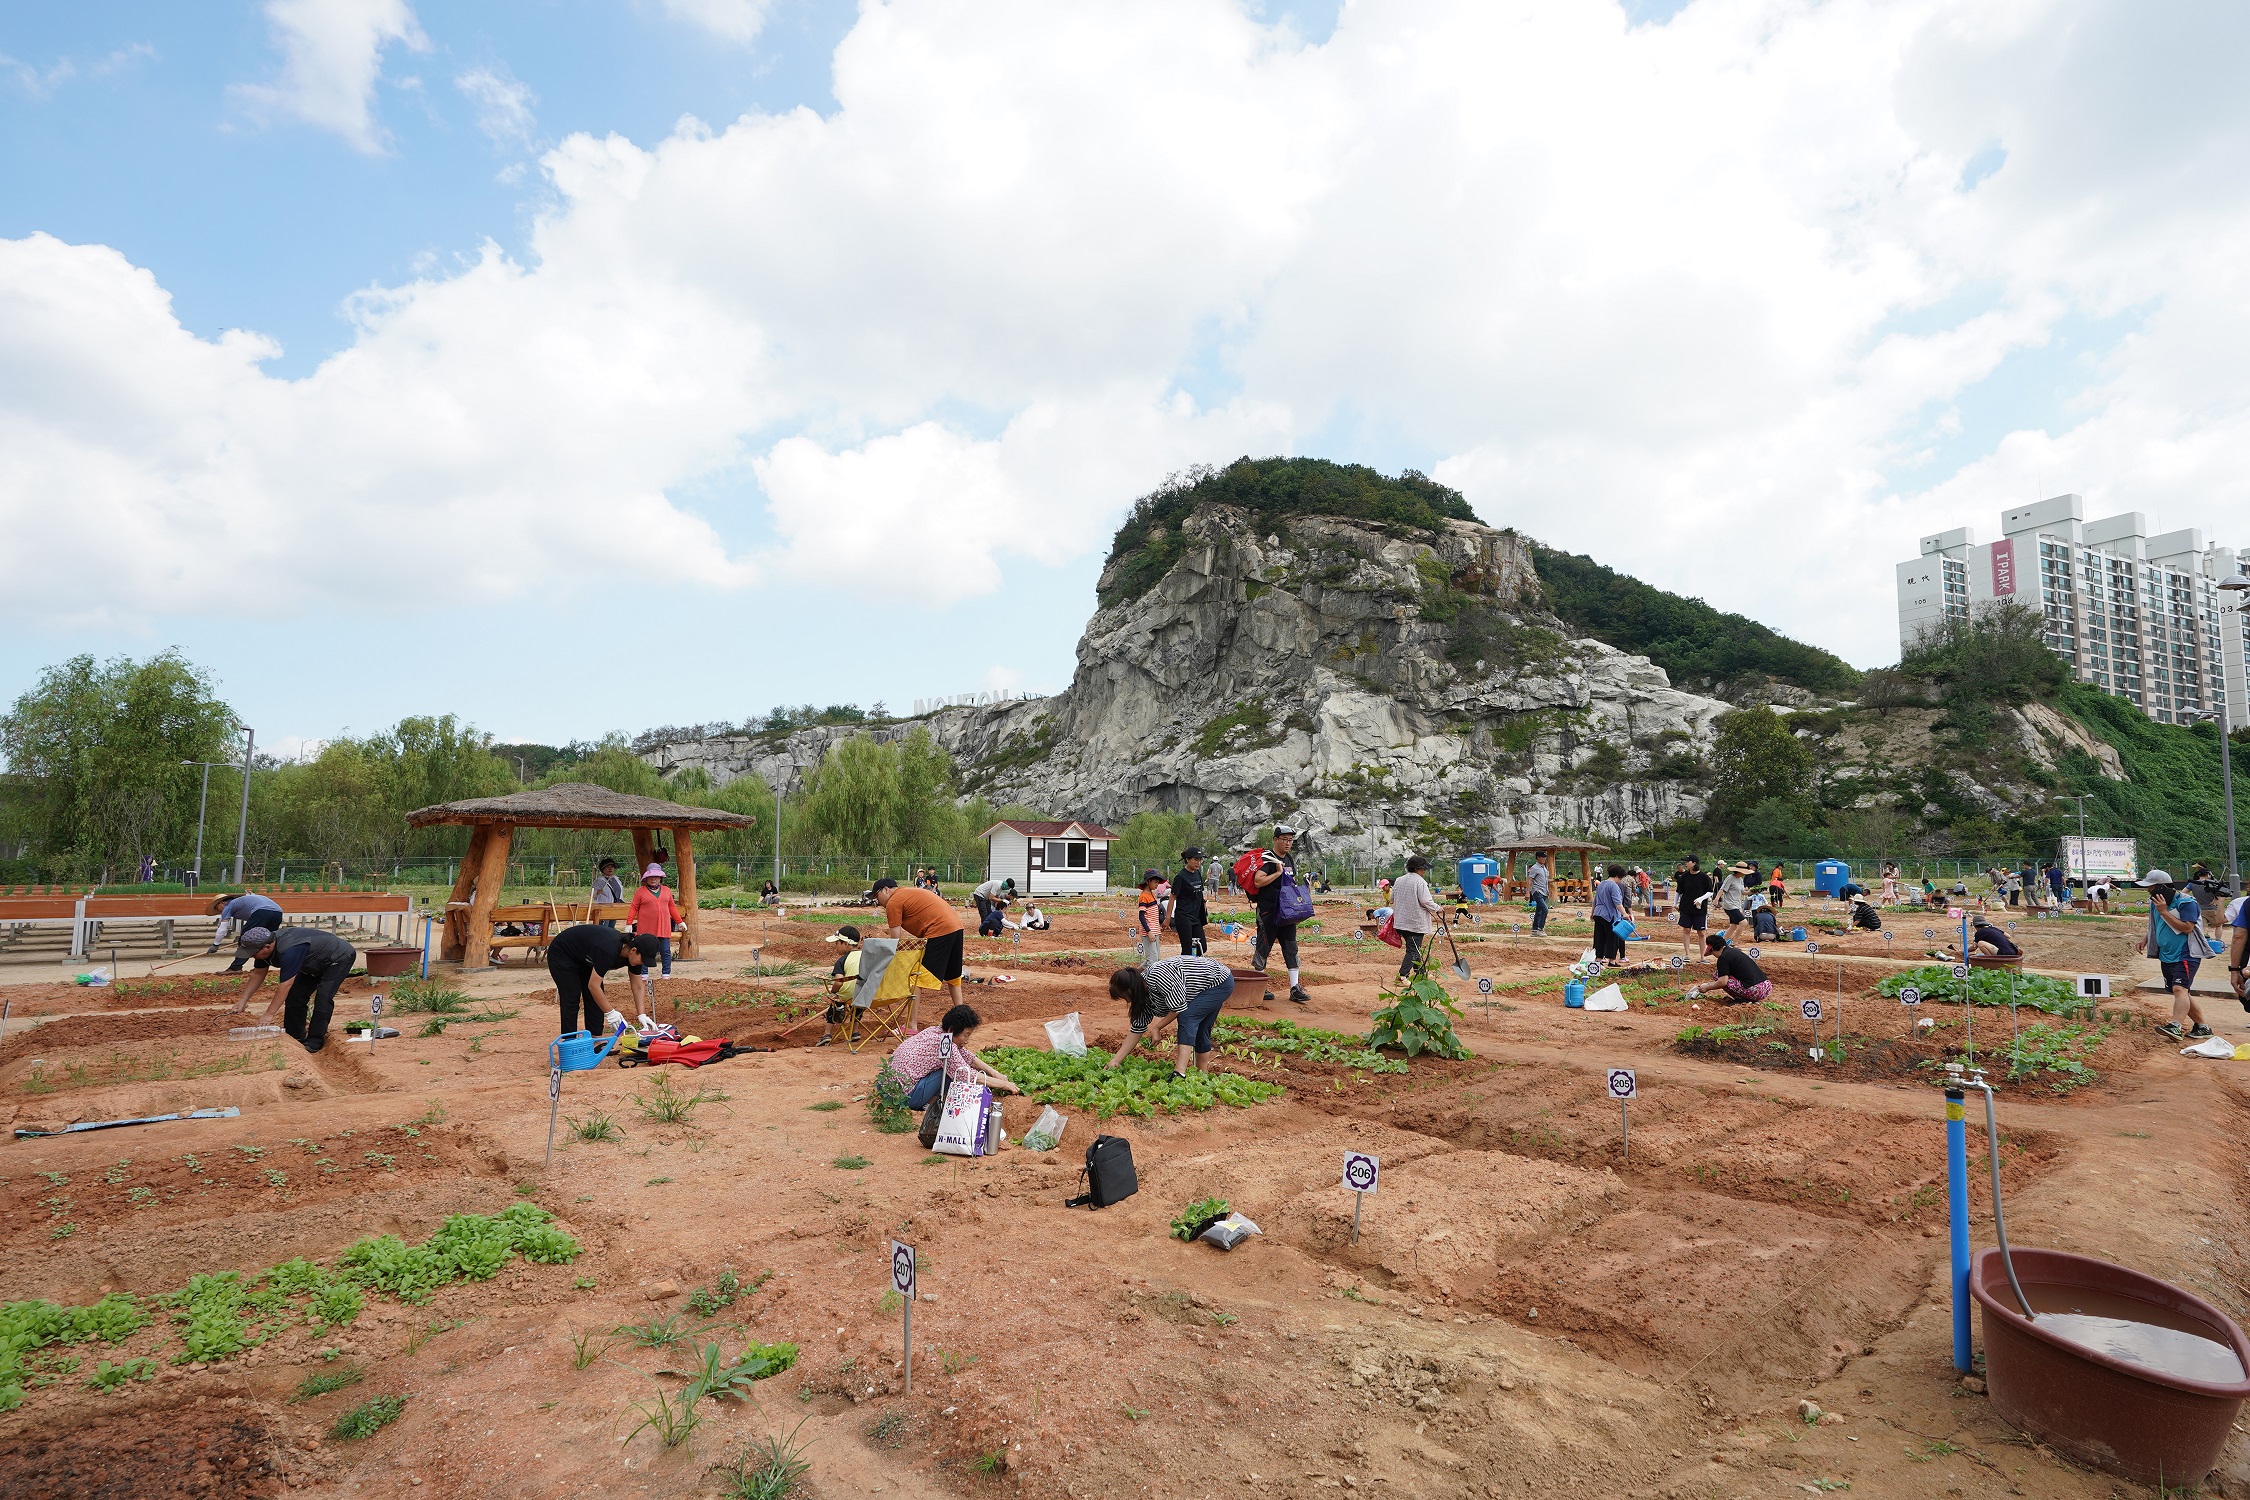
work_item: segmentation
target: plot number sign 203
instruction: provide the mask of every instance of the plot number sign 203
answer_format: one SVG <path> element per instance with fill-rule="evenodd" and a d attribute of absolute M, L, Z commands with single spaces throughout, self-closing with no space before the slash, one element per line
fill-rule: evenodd
<path fill-rule="evenodd" d="M 910 1301 L 915 1298 L 916 1275 L 916 1257 L 914 1247 L 893 1240 L 890 1244 L 891 1260 L 891 1288 L 902 1297 Z"/>
<path fill-rule="evenodd" d="M 1343 1159 L 1342 1186 L 1355 1192 L 1366 1193 L 1377 1191 L 1380 1171 L 1379 1160 L 1372 1156 L 1354 1152 L 1345 1152 Z"/>
<path fill-rule="evenodd" d="M 1801 1003 L 1801 1011 L 1804 1018 L 1809 1021 L 1817 1022 L 1823 1019 L 1824 1013 L 1823 1004 L 1818 997 L 1805 998 Z"/>
<path fill-rule="evenodd" d="M 1610 1098 L 1621 1101 L 1631 1100 L 1637 1097 L 1637 1084 L 1635 1070 L 1627 1068 L 1612 1068 L 1607 1071 L 1607 1091 Z"/>

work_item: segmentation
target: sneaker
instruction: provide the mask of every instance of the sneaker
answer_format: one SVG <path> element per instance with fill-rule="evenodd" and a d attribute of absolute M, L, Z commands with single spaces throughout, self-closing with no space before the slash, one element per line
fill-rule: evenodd
<path fill-rule="evenodd" d="M 2198 1040 L 2212 1036 L 2213 1032 L 2209 1026 L 2200 1024 L 2193 1027 L 2188 1033 L 2188 1037 L 2192 1040 Z"/>
<path fill-rule="evenodd" d="M 1299 986 L 1292 986 L 1287 997 L 1294 1003 L 1302 1005 L 1309 1003 L 1310 996 Z"/>
<path fill-rule="evenodd" d="M 2168 1022 L 2160 1024 L 2154 1028 L 2157 1034 L 2175 1040 L 2185 1039 L 2186 1033 L 2177 1025 Z"/>

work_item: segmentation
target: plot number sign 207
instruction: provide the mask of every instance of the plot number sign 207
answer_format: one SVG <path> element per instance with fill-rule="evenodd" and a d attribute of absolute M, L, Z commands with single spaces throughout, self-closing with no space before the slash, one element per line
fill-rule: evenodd
<path fill-rule="evenodd" d="M 892 1288 L 903 1298 L 911 1300 L 915 1297 L 916 1275 L 916 1256 L 914 1247 L 894 1241 L 890 1243 Z"/>
<path fill-rule="evenodd" d="M 1349 1190 L 1362 1193 L 1378 1191 L 1380 1161 L 1375 1157 L 1355 1152 L 1346 1152 L 1343 1158 L 1342 1185 Z"/>
<path fill-rule="evenodd" d="M 1612 1068 L 1607 1071 L 1607 1091 L 1610 1098 L 1621 1101 L 1631 1100 L 1637 1097 L 1637 1084 L 1635 1070 L 1627 1068 Z"/>

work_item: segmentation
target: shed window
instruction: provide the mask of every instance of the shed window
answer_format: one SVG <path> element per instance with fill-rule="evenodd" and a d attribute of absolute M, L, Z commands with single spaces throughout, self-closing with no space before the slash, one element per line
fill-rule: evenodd
<path fill-rule="evenodd" d="M 1045 868 L 1049 871 L 1082 871 L 1089 869 L 1089 844 L 1082 840 L 1048 840 L 1045 844 Z"/>

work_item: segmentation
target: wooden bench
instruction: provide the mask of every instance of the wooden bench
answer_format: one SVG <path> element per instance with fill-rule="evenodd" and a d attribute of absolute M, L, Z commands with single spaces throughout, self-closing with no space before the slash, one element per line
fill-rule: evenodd
<path fill-rule="evenodd" d="M 592 921 L 622 922 L 629 919 L 631 906 L 623 903 L 548 903 L 495 907 L 489 916 L 488 947 L 494 951 L 510 948 L 527 949 L 531 958 L 537 959 L 562 928 Z M 511 924 L 539 924 L 538 933 L 501 934 L 499 927 Z M 469 903 L 448 903 L 466 910 Z"/>

